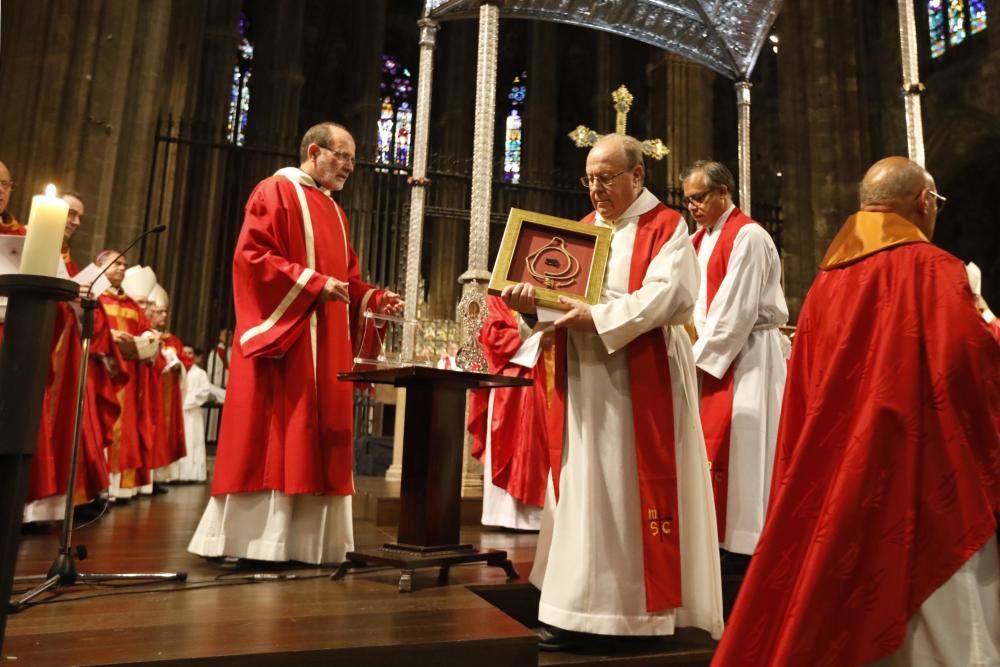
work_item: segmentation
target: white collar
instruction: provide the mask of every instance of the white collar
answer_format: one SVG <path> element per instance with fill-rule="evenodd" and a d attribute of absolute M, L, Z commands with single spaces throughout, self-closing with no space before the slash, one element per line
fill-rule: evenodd
<path fill-rule="evenodd" d="M 615 222 L 606 220 L 598 211 L 596 214 L 596 221 L 603 223 L 608 226 L 614 227 L 618 227 L 634 218 L 636 219 L 640 216 L 656 207 L 661 202 L 645 186 L 640 194 L 617 220 L 617 225 Z"/>
<path fill-rule="evenodd" d="M 706 235 L 713 235 L 720 232 L 735 208 L 735 204 L 731 204 L 729 206 L 711 228 L 706 228 Z"/>
<path fill-rule="evenodd" d="M 331 196 L 331 191 L 318 185 L 315 179 L 298 167 L 285 167 L 275 172 L 274 176 L 282 176 L 307 187 L 317 188 L 327 196 Z"/>

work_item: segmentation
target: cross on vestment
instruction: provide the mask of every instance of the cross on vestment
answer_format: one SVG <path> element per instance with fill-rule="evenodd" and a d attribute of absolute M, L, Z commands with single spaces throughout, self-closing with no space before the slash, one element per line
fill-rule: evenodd
<path fill-rule="evenodd" d="M 611 95 L 616 114 L 616 122 L 615 133 L 620 134 L 626 134 L 627 116 L 633 103 L 633 96 L 624 85 L 620 85 Z M 581 148 L 593 146 L 603 135 L 583 125 L 578 125 L 568 136 L 573 140 L 576 146 Z M 660 139 L 641 140 L 642 149 L 644 154 L 656 160 L 660 160 L 669 154 L 670 150 Z"/>

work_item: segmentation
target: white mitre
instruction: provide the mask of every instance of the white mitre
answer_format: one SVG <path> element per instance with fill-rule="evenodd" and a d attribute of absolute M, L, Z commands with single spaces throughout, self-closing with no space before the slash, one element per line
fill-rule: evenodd
<path fill-rule="evenodd" d="M 124 278 L 121 286 L 123 291 L 130 297 L 137 300 L 144 301 L 148 300 L 148 296 L 153 290 L 157 283 L 156 275 L 150 267 L 142 267 L 138 265 L 134 265 L 126 270 Z"/>
<path fill-rule="evenodd" d="M 982 278 L 982 274 L 980 268 L 973 262 L 969 262 L 965 267 L 973 294 L 977 296 L 981 296 Z"/>
<path fill-rule="evenodd" d="M 154 304 L 158 307 L 165 308 L 169 308 L 170 301 L 169 296 L 165 289 L 157 283 L 149 294 L 148 301 Z"/>

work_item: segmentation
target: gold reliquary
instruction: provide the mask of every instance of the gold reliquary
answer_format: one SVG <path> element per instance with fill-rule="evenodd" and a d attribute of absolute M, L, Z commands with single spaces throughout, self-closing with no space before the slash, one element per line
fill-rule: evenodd
<path fill-rule="evenodd" d="M 595 304 L 599 302 L 610 249 L 611 229 L 515 208 L 511 208 L 507 223 L 488 289 L 490 294 L 499 295 L 506 286 L 529 282 L 535 287 L 536 302 L 542 306 L 565 309 L 559 302 L 559 297 L 564 296 Z"/>

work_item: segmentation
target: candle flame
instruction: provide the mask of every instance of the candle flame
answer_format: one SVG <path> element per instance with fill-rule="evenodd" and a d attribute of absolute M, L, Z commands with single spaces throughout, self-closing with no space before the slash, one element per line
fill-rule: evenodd
<path fill-rule="evenodd" d="M 56 197 L 56 185 L 49 183 L 45 188 L 45 195 L 49 197 Z"/>

